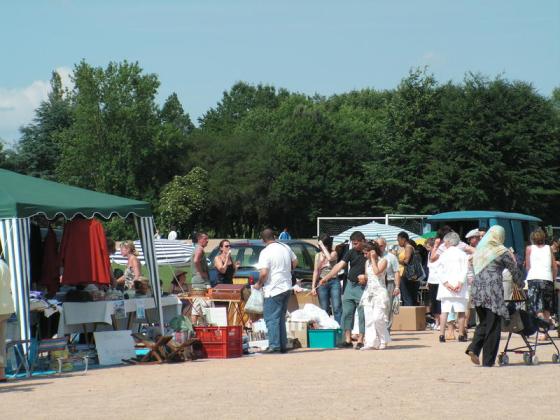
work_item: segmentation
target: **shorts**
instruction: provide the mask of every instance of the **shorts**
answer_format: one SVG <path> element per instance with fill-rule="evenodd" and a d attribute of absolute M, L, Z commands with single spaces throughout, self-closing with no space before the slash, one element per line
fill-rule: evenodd
<path fill-rule="evenodd" d="M 552 281 L 540 280 L 528 280 L 528 305 L 529 311 L 535 314 L 541 313 L 544 311 L 553 312 L 553 292 L 554 286 Z"/>
<path fill-rule="evenodd" d="M 468 301 L 466 298 L 460 298 L 455 297 L 451 298 L 443 298 L 441 301 L 441 313 L 448 313 L 452 312 L 452 310 L 456 313 L 466 312 Z"/>

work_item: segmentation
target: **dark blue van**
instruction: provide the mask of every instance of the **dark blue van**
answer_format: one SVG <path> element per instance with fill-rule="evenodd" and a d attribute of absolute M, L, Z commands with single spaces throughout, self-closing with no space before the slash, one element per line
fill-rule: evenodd
<path fill-rule="evenodd" d="M 426 232 L 435 230 L 444 225 L 448 225 L 464 239 L 465 234 L 470 230 L 476 228 L 483 227 L 487 229 L 494 225 L 501 225 L 506 231 L 505 247 L 512 247 L 521 258 L 524 258 L 525 247 L 529 242 L 529 237 L 531 232 L 542 223 L 542 220 L 536 217 L 518 213 L 512 213 L 496 211 L 456 211 L 441 213 L 427 217 L 424 229 Z"/>

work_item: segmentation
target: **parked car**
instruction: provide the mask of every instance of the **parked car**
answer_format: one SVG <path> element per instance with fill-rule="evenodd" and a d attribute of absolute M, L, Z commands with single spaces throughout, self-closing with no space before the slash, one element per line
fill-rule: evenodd
<path fill-rule="evenodd" d="M 256 267 L 259 257 L 261 251 L 265 248 L 265 244 L 260 240 L 245 240 L 243 241 L 231 242 L 231 253 L 233 262 L 240 261 L 240 266 L 234 275 L 233 284 L 253 284 L 258 281 L 259 273 Z M 311 283 L 312 279 L 314 261 L 315 255 L 320 250 L 316 246 L 304 241 L 298 240 L 281 241 L 290 247 L 298 259 L 298 265 L 294 271 L 294 278 L 301 279 L 303 283 Z M 219 247 L 217 247 L 209 254 L 210 266 L 210 279 L 213 286 L 217 283 L 217 271 L 213 264 L 215 256 L 219 253 Z"/>

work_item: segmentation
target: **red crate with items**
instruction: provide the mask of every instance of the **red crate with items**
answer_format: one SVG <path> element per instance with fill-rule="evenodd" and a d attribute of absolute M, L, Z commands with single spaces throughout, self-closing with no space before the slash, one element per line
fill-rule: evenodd
<path fill-rule="evenodd" d="M 226 327 L 194 327 L 197 338 L 201 341 L 203 349 L 204 356 L 208 358 L 230 358 L 241 357 L 243 353 L 242 344 L 242 326 L 228 326 Z"/>

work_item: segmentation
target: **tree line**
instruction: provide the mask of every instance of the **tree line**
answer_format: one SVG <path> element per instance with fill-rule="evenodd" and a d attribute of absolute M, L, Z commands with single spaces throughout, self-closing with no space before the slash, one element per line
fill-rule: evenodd
<path fill-rule="evenodd" d="M 288 225 L 295 236 L 313 235 L 317 216 L 369 216 L 390 213 L 435 213 L 444 211 L 478 209 L 513 211 L 537 215 L 549 223 L 560 224 L 560 190 L 558 183 L 560 160 L 560 88 L 549 97 L 543 96 L 529 83 L 468 73 L 461 83 L 440 83 L 425 69 L 412 69 L 396 88 L 388 90 L 365 89 L 329 96 L 310 96 L 267 85 L 255 85 L 239 82 L 226 91 L 215 107 L 208 110 L 195 126 L 174 93 L 161 106 L 155 101 L 159 86 L 158 75 L 145 73 L 138 63 L 109 63 L 106 68 L 95 67 L 82 60 L 73 70 L 73 89 L 65 89 L 57 73 L 52 74 L 50 96 L 37 108 L 33 122 L 21 128 L 21 140 L 13 150 L 0 149 L 0 167 L 99 191 L 151 202 L 160 232 L 166 232 L 173 226 L 185 237 L 195 229 L 203 229 L 218 237 L 254 237 L 263 226 L 278 228 Z M 119 221 L 107 224 L 115 237 L 128 232 Z"/>

